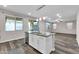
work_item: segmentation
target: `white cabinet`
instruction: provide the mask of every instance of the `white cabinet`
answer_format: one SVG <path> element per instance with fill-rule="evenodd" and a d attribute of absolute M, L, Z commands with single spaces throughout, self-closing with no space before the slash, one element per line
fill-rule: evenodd
<path fill-rule="evenodd" d="M 51 36 L 46 38 L 46 53 L 48 53 L 52 51 L 52 49 L 53 49 L 55 48 L 51 48 L 53 47 L 51 46 L 55 44 L 51 41 L 53 41 L 52 36 L 51 34 Z"/>
<path fill-rule="evenodd" d="M 37 35 L 33 35 L 33 44 L 34 46 L 33 47 L 37 49 L 38 49 L 38 36 Z"/>
<path fill-rule="evenodd" d="M 39 35 L 38 45 L 38 49 L 41 53 L 45 53 L 45 38 L 40 36 Z"/>
<path fill-rule="evenodd" d="M 33 45 L 33 39 L 31 38 L 33 38 L 31 33 L 30 35 L 29 33 L 29 44 L 32 45 Z"/>
<path fill-rule="evenodd" d="M 40 36 L 32 34 L 29 34 L 29 45 L 30 45 L 37 50 L 42 53 L 49 53 L 53 50 L 51 49 L 55 49 L 54 46 L 52 35 L 51 35 L 47 37 Z M 53 45 L 52 46 L 52 44 L 53 44 Z"/>
<path fill-rule="evenodd" d="M 38 39 L 37 41 L 38 37 L 35 35 L 29 34 L 29 45 L 33 46 L 32 47 L 37 49 L 38 45 L 37 43 Z"/>

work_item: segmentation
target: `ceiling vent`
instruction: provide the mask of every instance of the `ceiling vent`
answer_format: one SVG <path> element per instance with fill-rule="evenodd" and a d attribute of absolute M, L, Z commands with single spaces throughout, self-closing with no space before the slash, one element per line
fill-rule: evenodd
<path fill-rule="evenodd" d="M 43 5 L 41 6 L 37 9 L 35 10 L 38 11 L 45 7 L 47 5 Z"/>

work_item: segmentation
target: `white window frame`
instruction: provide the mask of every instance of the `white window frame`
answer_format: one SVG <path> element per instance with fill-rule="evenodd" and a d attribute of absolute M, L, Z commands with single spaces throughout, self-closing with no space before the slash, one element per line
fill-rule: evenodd
<path fill-rule="evenodd" d="M 22 31 L 24 27 L 23 28 L 24 23 L 22 18 L 21 17 L 22 21 L 22 29 L 20 30 L 16 30 L 16 22 L 17 20 L 15 19 L 20 17 L 13 17 L 15 21 L 14 25 L 15 24 L 14 28 L 15 26 L 15 29 L 11 31 L 7 31 L 6 28 L 6 22 L 7 20 L 6 17 L 8 17 L 10 16 L 7 16 L 5 17 L 5 30 L 7 32 L 19 31 Z M 10 18 L 11 17 L 12 17 L 11 15 Z"/>
<path fill-rule="evenodd" d="M 22 18 L 21 22 L 22 20 L 22 29 L 21 30 L 17 30 L 16 27 L 16 23 L 17 19 L 15 22 L 15 30 L 18 31 L 22 31 L 24 27 L 23 28 L 24 23 Z"/>

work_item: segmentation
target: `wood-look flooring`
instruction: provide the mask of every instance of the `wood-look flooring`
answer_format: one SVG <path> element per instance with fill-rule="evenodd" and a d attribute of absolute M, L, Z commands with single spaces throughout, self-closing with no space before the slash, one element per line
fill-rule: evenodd
<path fill-rule="evenodd" d="M 40 53 L 27 44 L 24 44 L 24 39 L 18 39 L 20 40 L 16 40 L 4 43 L 0 43 L 0 54 L 40 54 Z"/>
<path fill-rule="evenodd" d="M 55 47 L 56 51 L 53 53 L 58 54 L 78 54 L 79 53 L 79 49 L 76 39 L 76 35 L 72 35 L 64 34 L 56 34 Z"/>
<path fill-rule="evenodd" d="M 53 54 L 79 54 L 79 48 L 76 41 L 76 36 L 74 35 L 70 35 L 60 34 L 56 34 L 55 47 L 56 50 L 53 52 L 50 53 Z M 0 54 L 41 54 L 41 53 L 34 49 L 30 46 L 28 44 L 24 44 L 24 39 L 18 39 L 20 40 L 9 41 L 11 42 L 0 43 Z"/>

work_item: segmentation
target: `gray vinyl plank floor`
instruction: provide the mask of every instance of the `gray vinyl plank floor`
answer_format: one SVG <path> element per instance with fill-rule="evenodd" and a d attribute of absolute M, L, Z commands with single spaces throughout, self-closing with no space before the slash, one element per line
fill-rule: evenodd
<path fill-rule="evenodd" d="M 56 39 L 55 44 L 55 48 L 56 50 L 50 53 L 53 54 L 79 54 L 79 48 L 76 40 L 76 36 L 74 35 L 58 34 L 56 34 L 56 38 L 55 41 Z M 0 43 L 0 54 L 42 54 L 27 44 L 24 44 L 23 40 L 25 39 L 18 39 L 20 40 L 9 41 L 11 42 Z"/>

